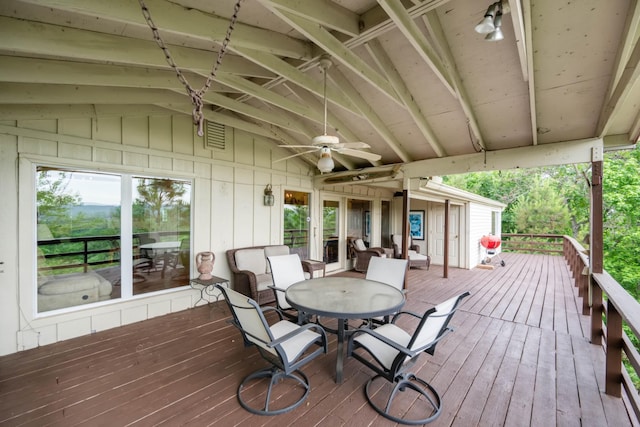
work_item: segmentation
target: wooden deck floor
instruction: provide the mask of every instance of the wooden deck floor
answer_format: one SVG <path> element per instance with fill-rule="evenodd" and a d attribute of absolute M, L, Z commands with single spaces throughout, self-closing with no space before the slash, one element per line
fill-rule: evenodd
<path fill-rule="evenodd" d="M 345 380 L 339 385 L 334 382 L 336 338 L 330 334 L 330 352 L 303 368 L 313 386 L 306 404 L 289 413 L 273 417 L 254 416 L 239 407 L 235 395 L 237 386 L 244 376 L 265 364 L 254 349 L 244 349 L 238 331 L 226 323 L 229 313 L 223 302 L 197 308 L 0 358 L 0 425 L 103 425 L 108 426 L 145 425 L 285 426 L 290 425 L 350 426 L 393 425 L 368 406 L 362 389 L 371 372 L 353 359 L 345 362 Z M 442 279 L 442 269 L 410 270 L 406 309 L 421 311 L 467 289 L 471 293 L 451 322 L 457 330 L 440 343 L 434 356 L 421 355 L 418 375 L 432 383 L 443 397 L 444 410 L 432 426 L 556 426 L 633 426 L 622 399 L 606 396 L 603 391 L 604 356 L 601 349 L 588 343 L 584 333 L 588 328 L 588 319 L 580 315 L 579 303 L 562 257 L 505 254 L 506 267 L 496 266 L 495 270 L 450 270 L 450 278 Z"/>

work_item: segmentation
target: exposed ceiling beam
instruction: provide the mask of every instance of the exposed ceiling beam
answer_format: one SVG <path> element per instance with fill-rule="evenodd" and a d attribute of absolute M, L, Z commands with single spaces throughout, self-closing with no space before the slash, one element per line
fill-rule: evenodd
<path fill-rule="evenodd" d="M 293 113 L 304 118 L 314 121 L 323 124 L 323 115 L 302 104 L 289 99 L 248 80 L 241 77 L 225 73 L 218 73 L 217 80 L 242 92 L 249 94 L 253 97 Z"/>
<path fill-rule="evenodd" d="M 269 70 L 283 79 L 294 83 L 302 88 L 310 91 L 319 96 L 323 96 L 323 86 L 321 81 L 315 80 L 295 67 L 283 60 L 271 54 L 251 49 L 241 48 L 234 50 L 249 60 Z M 355 114 L 360 115 L 360 113 L 351 103 L 348 98 L 344 97 L 340 92 L 328 88 L 327 93 L 328 99 Z"/>
<path fill-rule="evenodd" d="M 372 40 L 367 44 L 367 48 L 378 65 L 385 73 L 395 90 L 399 95 L 418 128 L 419 128 L 424 138 L 434 151 L 438 157 L 444 157 L 446 153 L 427 121 L 406 85 L 379 42 L 376 40 Z"/>
<path fill-rule="evenodd" d="M 360 17 L 355 13 L 329 0 L 315 0 L 311 1 L 305 0 L 269 0 L 281 10 L 309 19 L 322 26 L 328 28 L 335 30 L 353 37 L 357 37 L 360 31 L 359 25 Z"/>
<path fill-rule="evenodd" d="M 0 81 L 5 82 L 23 83 L 77 85 L 169 89 L 183 95 L 188 100 L 183 87 L 172 71 L 98 64 L 25 58 L 0 56 Z M 276 114 L 235 100 L 231 98 L 215 92 L 215 90 L 227 90 L 213 81 L 212 89 L 207 92 L 204 98 L 205 102 L 231 110 L 244 115 L 300 133 L 304 132 L 296 121 L 286 119 L 280 114 Z M 188 78 L 194 85 L 204 79 L 198 75 L 198 79 Z"/>
<path fill-rule="evenodd" d="M 379 37 L 387 32 L 395 29 L 395 23 L 390 19 L 388 14 L 379 6 L 375 6 L 360 16 L 360 20 L 362 28 L 359 36 L 350 40 L 345 42 L 345 46 L 352 48 L 359 46 L 375 38 Z M 452 0 L 424 0 L 418 4 L 406 8 L 407 13 L 413 18 L 416 18 L 427 12 L 447 3 Z"/>
<path fill-rule="evenodd" d="M 329 75 L 331 79 L 358 108 L 369 123 L 387 144 L 403 162 L 408 162 L 413 159 L 400 144 L 386 125 L 370 105 L 339 70 L 334 68 Z"/>
<path fill-rule="evenodd" d="M 304 130 L 296 120 L 290 120 L 287 116 L 271 112 L 263 108 L 258 108 L 222 95 L 214 92 L 208 92 L 204 97 L 205 101 L 215 105 L 235 112 L 272 125 L 278 126 L 297 133 L 304 134 Z"/>
<path fill-rule="evenodd" d="M 532 145 L 538 145 L 537 113 L 536 104 L 536 92 L 534 68 L 533 57 L 533 40 L 532 27 L 531 4 L 531 0 L 522 0 L 522 7 L 524 24 L 526 53 L 527 65 L 530 118 L 531 127 Z"/>
<path fill-rule="evenodd" d="M 630 12 L 625 23 L 625 29 L 623 41 L 617 53 L 616 62 L 613 75 L 604 105 L 600 114 L 596 133 L 601 136 L 605 135 L 608 131 L 617 113 L 624 103 L 629 93 L 640 77 L 640 41 L 638 35 L 640 31 L 640 5 L 638 1 L 633 1 Z"/>
<path fill-rule="evenodd" d="M 527 49 L 526 40 L 524 18 L 520 0 L 508 0 L 513 26 L 516 45 L 518 52 L 522 73 L 524 81 L 528 81 L 529 77 L 528 56 L 531 50 Z"/>
<path fill-rule="evenodd" d="M 420 57 L 432 70 L 436 76 L 450 93 L 455 97 L 458 96 L 453 86 L 449 75 L 444 69 L 440 60 L 435 53 L 424 35 L 420 30 L 413 19 L 399 0 L 378 0 L 378 4 L 382 7 L 395 23 L 398 29 L 405 37 L 414 48 Z"/>
<path fill-rule="evenodd" d="M 269 6 L 271 10 L 292 26 L 327 52 L 334 60 L 339 62 L 351 70 L 378 90 L 400 105 L 402 104 L 390 85 L 381 75 L 360 58 L 333 35 L 329 31 L 310 20 L 287 12 L 279 9 L 272 4 L 270 0 L 259 0 Z"/>
<path fill-rule="evenodd" d="M 156 116 L 162 114 L 170 115 L 166 109 L 146 104 L 132 104 L 126 105 L 114 104 L 110 105 L 92 104 L 8 104 L 0 104 L 0 120 L 46 120 L 50 119 L 81 118 L 122 117 L 133 117 Z"/>
<path fill-rule="evenodd" d="M 33 22 L 0 16 L 0 52 L 16 55 L 31 55 L 52 58 L 102 63 L 131 65 L 164 69 L 170 69 L 161 51 L 155 42 L 147 41 L 77 29 Z M 180 68 L 207 76 L 210 72 L 216 53 L 207 51 L 176 46 L 169 46 L 172 55 Z M 232 55 L 225 55 L 220 71 L 252 77 L 273 78 L 274 74 L 240 57 Z"/>
<path fill-rule="evenodd" d="M 0 55 L 0 81 L 20 83 L 40 83 L 127 87 L 170 89 L 187 93 L 176 77 L 175 72 L 166 70 L 94 63 L 84 63 L 46 59 L 41 59 L 7 56 Z M 204 77 L 188 73 L 186 76 L 188 80 L 199 84 L 204 81 Z M 213 81 L 210 91 L 229 91 L 229 88 Z"/>
<path fill-rule="evenodd" d="M 147 103 L 151 104 L 162 103 L 181 103 L 185 101 L 186 97 L 172 91 L 159 89 L 124 88 L 89 86 L 65 85 L 10 83 L 0 83 L 0 103 L 21 104 L 92 104 L 99 100 L 101 104 L 136 104 Z"/>
<path fill-rule="evenodd" d="M 186 8 L 168 1 L 158 0 L 144 0 L 154 22 L 165 36 L 176 36 L 182 38 L 186 33 L 191 38 L 217 43 L 224 39 L 229 23 L 228 19 L 206 14 L 196 9 Z M 31 3 L 50 8 L 121 23 L 126 25 L 148 27 L 143 16 L 138 2 L 129 0 L 20 0 L 26 3 Z M 308 60 L 311 56 L 311 45 L 303 41 L 286 35 L 236 22 L 232 37 L 231 45 L 263 50 L 281 56 Z M 151 29 L 148 36 L 151 37 Z"/>
<path fill-rule="evenodd" d="M 259 125 L 238 118 L 226 113 L 222 113 L 209 110 L 203 110 L 204 117 L 208 120 L 241 130 L 268 138 L 273 138 L 273 133 Z M 191 116 L 192 115 L 193 105 L 182 103 L 157 103 L 156 105 L 163 108 Z"/>
<path fill-rule="evenodd" d="M 456 93 L 457 99 L 467 119 L 468 126 L 475 137 L 477 144 L 486 150 L 486 145 L 482 134 L 479 127 L 477 119 L 471 106 L 467 92 L 458 72 L 454 59 L 439 19 L 435 11 L 431 11 L 423 16 L 424 21 L 442 55 L 444 68 L 448 74 Z"/>
<path fill-rule="evenodd" d="M 404 173 L 405 178 L 418 178 L 432 176 L 441 176 L 464 173 L 485 171 L 514 169 L 580 163 L 590 163 L 592 159 L 592 148 L 603 149 L 603 141 L 600 137 L 580 140 L 568 141 L 494 151 L 435 159 L 422 160 L 403 165 L 401 169 Z"/>

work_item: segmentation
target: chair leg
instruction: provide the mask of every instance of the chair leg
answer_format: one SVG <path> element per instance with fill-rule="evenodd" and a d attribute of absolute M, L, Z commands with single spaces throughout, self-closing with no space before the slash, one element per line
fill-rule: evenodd
<path fill-rule="evenodd" d="M 305 401 L 309 393 L 310 388 L 308 379 L 304 373 L 298 370 L 288 374 L 276 367 L 270 367 L 255 372 L 247 376 L 240 384 L 237 391 L 237 397 L 239 402 L 244 409 L 254 414 L 261 415 L 276 415 L 288 412 L 296 408 Z M 287 406 L 275 409 L 271 409 L 271 396 L 274 385 L 281 383 L 286 380 L 292 380 L 295 382 L 294 386 L 299 385 L 303 387 L 304 391 L 301 397 Z M 268 378 L 269 384 L 266 393 L 266 397 L 264 401 L 264 405 L 260 407 L 252 406 L 242 397 L 242 393 L 245 388 L 249 387 L 249 382 Z M 251 401 L 258 401 L 252 397 Z"/>
<path fill-rule="evenodd" d="M 373 401 L 373 396 L 370 392 L 371 385 L 376 379 L 380 378 L 387 382 L 381 375 L 374 376 L 366 383 L 365 390 L 366 397 L 369 403 L 379 414 L 388 419 L 398 423 L 412 425 L 419 425 L 428 423 L 436 419 L 440 414 L 442 406 L 440 397 L 436 390 L 427 382 L 417 377 L 411 373 L 406 373 L 396 378 L 395 384 L 387 400 L 384 408 Z M 398 392 L 406 392 L 408 388 L 419 394 L 418 399 L 420 396 L 424 397 L 431 407 L 431 414 L 425 418 L 415 419 L 402 418 L 392 415 L 392 405 Z M 374 390 L 378 391 L 378 386 Z"/>

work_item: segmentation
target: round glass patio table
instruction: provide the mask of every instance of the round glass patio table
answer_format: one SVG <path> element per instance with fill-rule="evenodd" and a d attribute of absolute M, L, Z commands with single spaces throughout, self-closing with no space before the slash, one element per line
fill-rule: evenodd
<path fill-rule="evenodd" d="M 375 317 L 388 315 L 398 311 L 405 304 L 405 298 L 402 291 L 389 285 L 380 282 L 359 278 L 334 276 L 307 280 L 293 284 L 286 291 L 286 299 L 292 307 L 307 314 L 314 314 L 318 316 L 334 318 L 338 319 L 337 337 L 338 345 L 336 367 L 336 383 L 342 382 L 343 364 L 343 353 L 346 319 L 367 319 Z"/>

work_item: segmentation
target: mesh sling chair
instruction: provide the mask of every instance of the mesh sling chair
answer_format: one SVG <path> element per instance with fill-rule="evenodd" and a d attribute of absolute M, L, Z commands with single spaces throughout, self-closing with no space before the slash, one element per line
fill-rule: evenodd
<path fill-rule="evenodd" d="M 394 287 L 404 292 L 404 285 L 405 277 L 408 267 L 408 260 L 403 259 L 385 258 L 371 258 L 365 278 L 368 280 L 378 281 Z M 369 319 L 369 321 L 375 324 L 379 324 L 388 323 L 390 317 L 388 316 Z"/>
<path fill-rule="evenodd" d="M 441 409 L 441 399 L 435 388 L 409 371 L 416 362 L 422 351 L 433 355 L 437 343 L 452 330 L 448 325 L 461 300 L 470 294 L 465 292 L 442 303 L 426 311 L 423 316 L 408 312 L 402 311 L 395 315 L 391 323 L 383 325 L 375 329 L 360 328 L 350 337 L 348 347 L 348 356 L 356 359 L 377 373 L 365 385 L 365 394 L 370 405 L 380 414 L 386 418 L 399 423 L 417 425 L 431 422 L 439 416 Z M 405 410 L 392 406 L 399 392 L 405 392 L 411 389 L 417 393 L 416 398 L 428 405 L 427 413 L 421 418 L 408 418 Z M 396 319 L 405 314 L 421 319 L 412 335 L 396 325 Z M 371 386 L 380 378 L 387 380 L 393 387 L 386 402 L 378 403 L 386 393 L 382 393 L 377 386 Z M 405 417 L 393 415 L 397 413 L 403 412 Z"/>
<path fill-rule="evenodd" d="M 255 345 L 261 356 L 270 363 L 270 367 L 264 368 L 250 374 L 242 380 L 237 391 L 238 400 L 242 407 L 252 413 L 260 415 L 277 415 L 293 410 L 306 400 L 310 387 L 308 378 L 299 368 L 321 354 L 327 352 L 327 341 L 325 332 L 319 325 L 313 324 L 299 325 L 282 319 L 281 313 L 273 307 L 260 307 L 255 301 L 242 294 L 222 286 L 215 285 L 223 294 L 232 314 L 231 323 L 241 331 L 246 346 Z M 277 393 L 272 403 L 273 387 L 284 383 L 302 387 L 301 396 L 289 399 Z M 265 380 L 269 381 L 263 406 L 258 406 L 260 401 L 255 395 L 255 383 Z M 263 312 L 269 310 L 278 312 L 280 320 L 272 325 L 268 324 Z M 247 388 L 253 388 L 248 399 L 243 399 L 243 391 Z M 286 393 L 287 397 L 293 393 Z"/>
<path fill-rule="evenodd" d="M 297 313 L 293 307 L 287 302 L 285 294 L 288 287 L 293 284 L 302 281 L 306 279 L 300 258 L 297 254 L 271 256 L 267 257 L 270 267 L 274 285 L 269 287 L 274 291 L 277 307 L 282 313 L 290 319 L 298 321 L 300 324 L 304 319 L 303 313 Z"/>

